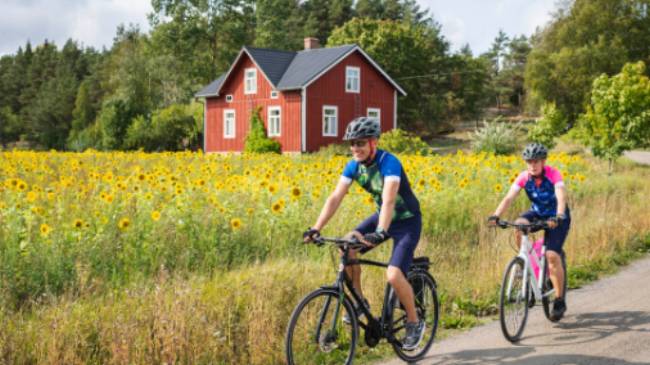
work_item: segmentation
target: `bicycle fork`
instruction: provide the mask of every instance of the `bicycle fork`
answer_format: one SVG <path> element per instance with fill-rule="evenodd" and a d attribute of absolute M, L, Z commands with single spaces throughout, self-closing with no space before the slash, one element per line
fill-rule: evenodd
<path fill-rule="evenodd" d="M 336 326 L 341 309 L 342 304 L 344 300 L 345 296 L 342 282 L 344 273 L 341 270 L 338 274 L 335 286 L 331 288 L 336 289 L 339 294 L 338 299 L 336 303 L 336 307 L 332 321 L 331 327 L 327 335 L 329 338 L 329 340 L 335 340 L 338 335 L 336 330 Z M 324 322 L 328 312 L 333 296 L 328 296 L 326 301 L 321 312 L 317 326 L 314 339 L 317 344 L 321 338 L 321 334 L 322 326 Z"/>

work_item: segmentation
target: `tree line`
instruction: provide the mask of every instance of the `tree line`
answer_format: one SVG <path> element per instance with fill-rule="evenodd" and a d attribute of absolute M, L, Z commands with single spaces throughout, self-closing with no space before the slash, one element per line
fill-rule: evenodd
<path fill-rule="evenodd" d="M 357 43 L 390 74 L 409 94 L 400 101 L 399 123 L 407 129 L 436 132 L 445 121 L 479 119 L 487 106 L 512 108 L 534 113 L 547 103 L 553 103 L 571 125 L 589 102 L 591 83 L 601 74 L 615 75 L 626 62 L 650 60 L 650 19 L 648 15 L 648 0 L 574 0 L 560 3 L 550 22 L 531 36 L 509 36 L 500 30 L 488 52 L 475 56 L 467 44 L 454 53 L 432 14 L 419 6 L 415 0 L 152 0 L 151 29 L 147 34 L 134 25 L 118 27 L 111 49 L 95 50 L 69 39 L 60 49 L 50 41 L 34 46 L 28 42 L 14 54 L 0 57 L 0 141 L 3 145 L 21 140 L 40 147 L 70 150 L 105 149 L 176 150 L 199 147 L 202 135 L 202 105 L 194 101 L 193 94 L 228 69 L 243 45 L 284 50 L 301 50 L 304 37 L 316 36 L 325 46 Z"/>

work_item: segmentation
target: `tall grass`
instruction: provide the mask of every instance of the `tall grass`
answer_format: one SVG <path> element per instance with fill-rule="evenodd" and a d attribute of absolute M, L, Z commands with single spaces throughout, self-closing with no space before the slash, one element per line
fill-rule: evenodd
<path fill-rule="evenodd" d="M 16 153 L 3 155 L 0 198 L 0 264 L 2 268 L 2 305 L 0 313 L 0 361 L 15 364 L 139 364 L 164 363 L 219 364 L 275 364 L 283 362 L 283 335 L 292 309 L 305 293 L 335 279 L 336 252 L 299 243 L 300 232 L 314 221 L 324 198 L 336 180 L 345 159 L 268 157 L 120 154 L 36 154 L 28 157 L 37 164 L 21 164 L 28 159 Z M 516 158 L 460 154 L 444 157 L 408 157 L 403 160 L 424 211 L 424 233 L 416 255 L 429 255 L 443 302 L 442 324 L 447 328 L 471 324 L 478 315 L 492 314 L 502 271 L 508 259 L 514 255 L 512 232 L 486 228 L 484 221 L 502 197 L 514 174 L 523 167 Z M 600 174 L 601 164 L 560 154 L 551 160 L 564 171 L 569 186 L 573 225 L 566 247 L 571 272 L 588 272 L 618 252 L 633 248 L 650 229 L 650 216 L 646 203 L 650 170 L 628 166 L 612 179 Z M 326 231 L 328 235 L 342 234 L 375 209 L 360 190 L 354 189 Z M 374 312 L 380 309 L 385 281 L 382 269 L 364 269 L 363 285 Z M 390 254 L 390 243 L 368 254 L 373 258 L 386 261 Z M 28 202 L 27 195 L 36 185 L 43 189 L 42 199 Z M 159 184 L 137 183 L 141 172 L 155 177 Z M 513 217 L 527 206 L 524 197 L 509 211 Z M 360 356 L 376 356 L 378 349 L 359 348 Z M 12 184 L 12 179 L 19 179 L 29 186 L 23 191 Z M 99 194 L 108 191 L 115 195 L 110 205 Z M 73 227 L 78 215 L 88 226 L 81 229 Z M 78 199 L 72 196 L 81 186 L 89 190 Z M 128 228 L 117 227 L 123 217 L 131 219 Z M 48 200 L 47 188 L 58 192 L 57 199 Z M 87 180 L 95 168 L 103 178 Z M 69 187 L 60 178 L 78 177 Z M 32 213 L 34 204 L 51 213 Z M 180 185 L 185 189 L 180 195 L 168 191 Z M 151 218 L 154 209 L 162 213 L 159 221 Z M 49 224 L 51 231 L 43 235 L 40 225 Z M 128 181 L 126 191 L 117 186 L 117 181 Z M 112 182 L 104 180 L 109 169 L 114 174 Z M 273 206 L 282 199 L 282 207 L 275 213 Z M 292 188 L 299 188 L 301 194 L 293 195 Z M 275 184 L 275 192 L 269 191 L 269 184 Z"/>

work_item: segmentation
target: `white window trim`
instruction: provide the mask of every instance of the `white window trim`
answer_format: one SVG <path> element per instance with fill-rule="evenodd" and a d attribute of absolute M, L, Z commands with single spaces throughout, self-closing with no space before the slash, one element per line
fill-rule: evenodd
<path fill-rule="evenodd" d="M 277 99 L 279 96 L 279 94 L 277 90 L 272 90 L 270 93 L 270 98 L 273 99 Z"/>
<path fill-rule="evenodd" d="M 370 107 L 368 108 L 367 109 L 367 117 L 370 117 L 370 113 L 372 112 L 376 112 L 377 116 L 376 118 L 378 119 L 380 125 L 381 127 L 381 109 L 379 108 L 374 108 Z"/>
<path fill-rule="evenodd" d="M 257 69 L 255 68 L 246 68 L 244 71 L 244 94 L 256 94 L 257 92 Z M 250 71 L 254 72 L 254 76 L 251 78 L 252 80 L 251 90 L 247 88 L 249 78 L 247 76 Z"/>
<path fill-rule="evenodd" d="M 229 94 L 225 96 L 225 100 L 227 103 L 231 103 L 233 100 L 233 95 L 231 94 Z"/>
<path fill-rule="evenodd" d="M 345 91 L 349 93 L 360 93 L 361 83 L 361 72 L 360 67 L 348 66 L 346 66 L 345 83 Z M 348 79 L 349 81 L 348 75 L 348 71 L 351 70 L 356 70 L 358 75 L 357 80 L 357 86 L 356 90 L 351 88 L 349 90 L 348 85 Z"/>
<path fill-rule="evenodd" d="M 224 109 L 223 114 L 223 138 L 226 139 L 234 139 L 236 134 L 236 113 L 235 109 Z M 232 128 L 232 134 L 227 134 L 227 121 L 228 123 L 227 114 L 229 114 L 230 113 L 234 114 L 233 115 L 232 121 L 233 119 Z"/>
<path fill-rule="evenodd" d="M 280 137 L 281 135 L 282 114 L 280 106 L 270 106 L 272 107 L 268 107 L 267 113 L 268 135 L 270 137 Z M 278 112 L 278 128 L 277 133 L 273 133 L 271 126 L 271 112 L 277 110 Z"/>
<path fill-rule="evenodd" d="M 330 137 L 337 137 L 338 135 L 338 106 L 328 105 L 324 105 L 322 111 L 322 128 L 323 136 Z M 334 110 L 335 123 L 334 124 L 334 132 L 332 133 L 326 133 L 326 122 L 325 117 L 326 119 L 326 113 L 324 113 L 328 110 Z"/>

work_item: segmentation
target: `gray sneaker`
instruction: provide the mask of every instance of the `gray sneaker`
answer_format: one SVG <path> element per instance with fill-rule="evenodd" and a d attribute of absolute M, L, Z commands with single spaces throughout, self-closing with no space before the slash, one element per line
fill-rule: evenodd
<path fill-rule="evenodd" d="M 426 327 L 424 321 L 420 320 L 419 322 L 415 323 L 411 323 L 407 322 L 405 327 L 406 329 L 406 335 L 402 343 L 402 348 L 408 351 L 416 349 L 423 337 Z"/>
<path fill-rule="evenodd" d="M 347 311 L 343 314 L 342 319 L 342 321 L 347 324 L 351 324 L 351 320 L 347 312 Z M 359 305 L 357 304 L 354 309 L 354 310 L 356 314 L 357 318 L 359 318 L 363 312 Z M 364 297 L 363 302 L 363 304 L 366 308 L 369 312 L 370 311 L 370 307 L 368 302 Z"/>

